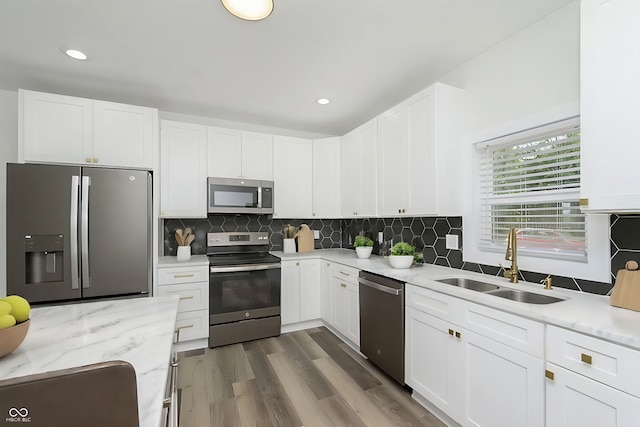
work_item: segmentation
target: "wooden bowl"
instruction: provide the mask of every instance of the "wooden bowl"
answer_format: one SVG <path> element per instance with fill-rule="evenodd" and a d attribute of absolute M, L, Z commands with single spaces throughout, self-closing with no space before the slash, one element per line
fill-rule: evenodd
<path fill-rule="evenodd" d="M 23 341 L 27 334 L 30 323 L 30 319 L 8 328 L 0 329 L 0 358 L 14 351 Z"/>

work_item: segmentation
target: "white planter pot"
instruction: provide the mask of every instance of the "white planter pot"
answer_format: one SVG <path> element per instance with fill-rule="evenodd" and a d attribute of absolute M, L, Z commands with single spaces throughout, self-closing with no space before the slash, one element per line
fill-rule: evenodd
<path fill-rule="evenodd" d="M 399 269 L 405 269 L 410 268 L 413 263 L 414 259 L 413 255 L 404 255 L 400 256 L 394 255 L 389 256 L 389 261 L 392 267 Z"/>
<path fill-rule="evenodd" d="M 361 246 L 355 248 L 358 258 L 369 258 L 372 252 L 373 248 L 372 246 Z"/>

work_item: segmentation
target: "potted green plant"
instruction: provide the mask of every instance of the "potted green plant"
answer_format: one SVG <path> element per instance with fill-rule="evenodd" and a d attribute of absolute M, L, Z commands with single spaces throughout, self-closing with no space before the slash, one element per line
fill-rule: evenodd
<path fill-rule="evenodd" d="M 405 268 L 409 268 L 413 264 L 415 253 L 415 247 L 405 242 L 399 242 L 394 245 L 391 249 L 391 253 L 389 257 L 389 260 L 392 267 L 400 269 Z"/>
<path fill-rule="evenodd" d="M 367 258 L 371 255 L 373 248 L 374 244 L 373 240 L 363 235 L 359 235 L 355 237 L 354 245 L 358 258 Z"/>

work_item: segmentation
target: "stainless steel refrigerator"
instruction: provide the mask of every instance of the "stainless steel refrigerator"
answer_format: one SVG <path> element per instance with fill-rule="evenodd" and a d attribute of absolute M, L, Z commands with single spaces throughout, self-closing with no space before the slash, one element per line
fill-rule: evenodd
<path fill-rule="evenodd" d="M 32 303 L 148 294 L 151 286 L 151 196 L 151 173 L 145 171 L 33 164 L 7 164 L 7 294 L 20 294 Z"/>

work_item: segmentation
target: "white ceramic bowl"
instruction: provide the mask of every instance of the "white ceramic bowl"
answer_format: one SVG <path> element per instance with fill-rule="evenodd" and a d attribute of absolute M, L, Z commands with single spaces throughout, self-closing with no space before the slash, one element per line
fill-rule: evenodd
<path fill-rule="evenodd" d="M 402 269 L 410 268 L 413 263 L 414 259 L 413 255 L 405 255 L 399 256 L 395 255 L 391 255 L 389 258 L 390 263 L 393 268 Z"/>
<path fill-rule="evenodd" d="M 357 256 L 360 258 L 369 258 L 372 252 L 373 248 L 372 246 L 361 246 L 355 248 Z"/>

